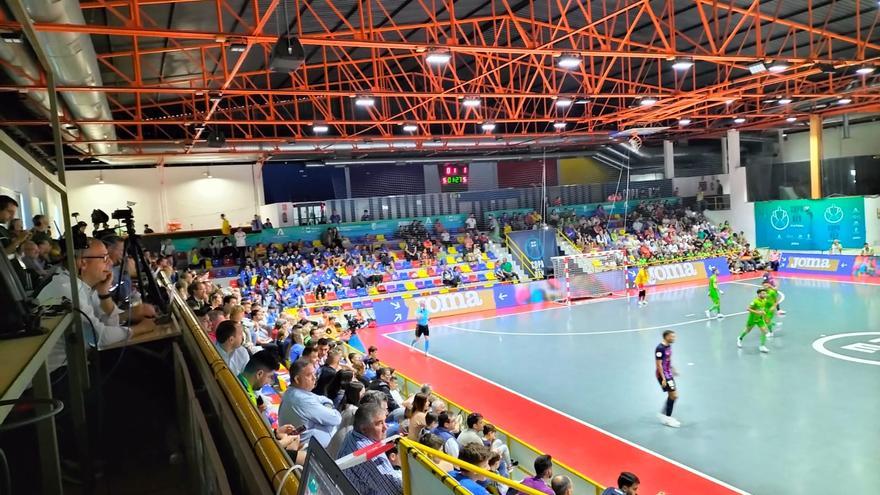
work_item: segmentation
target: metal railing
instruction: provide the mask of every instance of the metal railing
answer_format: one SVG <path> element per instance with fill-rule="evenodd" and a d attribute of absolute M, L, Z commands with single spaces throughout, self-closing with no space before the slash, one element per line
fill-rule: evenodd
<path fill-rule="evenodd" d="M 504 236 L 505 244 L 515 259 L 523 268 L 529 276 L 528 280 L 535 280 L 544 279 L 543 274 L 538 274 L 535 270 L 530 260 L 519 248 L 509 235 L 505 233 Z"/>

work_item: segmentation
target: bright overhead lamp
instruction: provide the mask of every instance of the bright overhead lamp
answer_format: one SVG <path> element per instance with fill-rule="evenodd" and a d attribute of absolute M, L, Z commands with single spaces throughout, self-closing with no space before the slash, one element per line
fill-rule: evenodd
<path fill-rule="evenodd" d="M 243 53 L 247 48 L 247 44 L 245 43 L 231 43 L 229 46 L 230 51 L 236 53 Z"/>
<path fill-rule="evenodd" d="M 876 66 L 867 65 L 863 65 L 857 69 L 856 70 L 856 74 L 863 75 L 867 75 L 871 74 L 876 70 Z"/>
<path fill-rule="evenodd" d="M 844 105 L 848 104 L 852 102 L 852 99 L 845 97 L 841 97 L 843 98 L 838 99 L 836 103 L 839 105 Z"/>
<path fill-rule="evenodd" d="M 321 134 L 326 133 L 329 131 L 329 127 L 327 124 L 323 123 L 313 123 L 312 125 L 312 129 L 315 134 Z"/>
<path fill-rule="evenodd" d="M 674 70 L 681 71 L 690 69 L 694 64 L 693 60 L 689 59 L 681 58 L 675 58 L 671 66 Z"/>
<path fill-rule="evenodd" d="M 742 117 L 738 117 L 733 120 L 735 124 L 741 124 L 746 122 L 746 118 Z"/>
<path fill-rule="evenodd" d="M 408 132 L 414 132 L 418 131 L 418 127 L 416 124 L 412 123 L 407 123 L 402 126 L 403 131 Z"/>
<path fill-rule="evenodd" d="M 784 97 L 777 100 L 778 104 L 782 105 L 786 105 L 792 103 L 793 101 L 793 99 L 786 97 Z"/>
<path fill-rule="evenodd" d="M 761 73 L 766 72 L 767 68 L 763 62 L 757 62 L 752 64 L 748 65 L 748 69 L 752 75 L 760 74 Z"/>
<path fill-rule="evenodd" d="M 728 106 L 734 103 L 735 101 L 735 99 L 729 99 L 725 101 L 725 105 L 729 105 Z"/>
<path fill-rule="evenodd" d="M 355 98 L 355 104 L 360 107 L 372 107 L 375 103 L 375 98 L 371 96 L 367 95 L 360 95 Z"/>
<path fill-rule="evenodd" d="M 575 104 L 584 105 L 582 104 L 587 104 L 589 101 L 589 99 L 585 98 L 580 98 L 575 101 Z"/>
<path fill-rule="evenodd" d="M 559 130 L 563 130 L 567 127 L 567 123 L 563 121 L 557 121 L 553 123 L 554 130 L 555 129 Z"/>
<path fill-rule="evenodd" d="M 582 58 L 578 55 L 574 54 L 564 54 L 559 57 L 557 61 L 557 65 L 561 68 L 566 69 L 574 69 L 580 66 L 582 62 Z"/>
<path fill-rule="evenodd" d="M 681 118 L 683 119 L 679 119 L 678 124 L 681 126 L 686 126 L 692 123 L 691 119 L 687 118 Z"/>
<path fill-rule="evenodd" d="M 797 118 L 793 116 L 786 118 L 786 122 L 791 123 L 793 123 L 797 121 Z"/>
<path fill-rule="evenodd" d="M 481 129 L 486 132 L 490 132 L 494 130 L 496 126 L 497 125 L 493 122 L 488 121 L 481 123 Z"/>
<path fill-rule="evenodd" d="M 658 102 L 657 98 L 651 97 L 645 97 L 640 99 L 638 103 L 639 103 L 640 106 L 649 106 L 654 104 Z"/>
<path fill-rule="evenodd" d="M 461 102 L 462 106 L 470 108 L 480 107 L 481 103 L 481 98 L 474 96 L 470 96 L 468 97 L 464 97 Z"/>
<path fill-rule="evenodd" d="M 556 99 L 555 103 L 556 107 L 561 108 L 566 108 L 572 105 L 574 101 L 570 98 L 564 97 L 560 97 Z"/>
<path fill-rule="evenodd" d="M 445 51 L 435 50 L 428 53 L 425 59 L 428 64 L 435 65 L 443 65 L 448 64 L 452 57 L 450 52 Z"/>
<path fill-rule="evenodd" d="M 783 72 L 790 67 L 784 62 L 778 61 L 772 63 L 768 68 L 769 71 L 773 73 L 779 73 Z"/>

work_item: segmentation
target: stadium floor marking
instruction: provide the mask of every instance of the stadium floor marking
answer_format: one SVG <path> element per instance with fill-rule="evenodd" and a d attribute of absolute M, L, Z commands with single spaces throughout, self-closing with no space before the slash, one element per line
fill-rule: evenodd
<path fill-rule="evenodd" d="M 671 464 L 720 486 L 742 495 L 749 495 L 749 493 L 725 482 L 708 475 L 682 463 L 617 435 L 541 402 L 480 375 L 441 358 L 429 354 L 428 357 L 491 385 L 544 408 L 554 413 L 587 427 L 611 438 Z M 392 338 L 387 333 L 382 335 L 388 340 L 408 349 L 412 346 Z"/>

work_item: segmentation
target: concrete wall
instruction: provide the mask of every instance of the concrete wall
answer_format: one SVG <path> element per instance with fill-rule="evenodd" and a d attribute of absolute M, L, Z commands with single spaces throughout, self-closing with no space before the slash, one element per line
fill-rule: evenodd
<path fill-rule="evenodd" d="M 614 170 L 610 167 L 588 157 L 579 157 L 575 158 L 563 158 L 558 160 L 558 177 L 559 185 L 582 184 L 587 184 L 608 182 L 617 179 L 618 175 L 618 171 Z"/>
<path fill-rule="evenodd" d="M 680 197 L 691 197 L 697 194 L 699 184 L 703 178 L 699 177 L 676 177 L 672 179 L 673 189 L 678 188 Z M 723 191 L 726 195 L 730 193 L 730 174 L 720 174 L 718 175 L 705 176 L 705 180 L 707 184 L 711 182 L 714 183 L 716 179 L 721 181 Z M 712 195 L 712 189 L 707 187 L 706 195 Z"/>
<path fill-rule="evenodd" d="M 852 136 L 848 139 L 843 139 L 843 126 L 823 129 L 823 158 L 827 159 L 856 156 L 860 156 L 880 154 L 880 122 L 871 122 L 850 126 Z M 809 132 L 788 133 L 781 147 L 781 160 L 785 162 L 809 161 Z"/>
<path fill-rule="evenodd" d="M 866 197 L 865 198 L 865 212 L 866 220 L 865 224 L 866 230 L 866 241 L 876 248 L 880 247 L 880 196 Z"/>
<path fill-rule="evenodd" d="M 756 237 L 754 203 L 748 202 L 746 180 L 746 170 L 743 166 L 731 170 L 729 177 L 729 187 L 724 189 L 730 193 L 731 209 L 728 214 L 731 216 L 725 218 L 736 231 L 742 231 L 750 243 L 754 244 Z M 721 184 L 724 185 L 723 179 Z"/>
<path fill-rule="evenodd" d="M 157 232 L 164 232 L 169 221 L 180 221 L 184 230 L 220 228 L 219 214 L 224 213 L 233 225 L 248 225 L 254 214 L 259 212 L 259 205 L 263 204 L 261 180 L 252 175 L 252 167 L 241 165 L 229 166 L 214 166 L 209 169 L 213 178 L 204 177 L 205 167 L 188 167 L 115 170 L 103 170 L 104 184 L 99 184 L 95 178 L 100 174 L 96 171 L 77 171 L 68 173 L 71 211 L 79 211 L 87 222 L 92 209 L 101 209 L 109 214 L 114 210 L 126 207 L 126 201 L 137 202 L 133 208 L 138 230 L 142 230 L 144 223 L 148 224 Z M 253 173 L 259 175 L 259 170 L 254 166 Z"/>
<path fill-rule="evenodd" d="M 19 203 L 17 217 L 22 219 L 26 229 L 32 227 L 31 218 L 37 214 L 47 214 L 50 218 L 50 222 L 57 222 L 59 229 L 63 229 L 61 216 L 62 212 L 59 194 L 50 188 L 5 153 L 0 152 L 0 194 L 10 196 Z M 59 235 L 53 223 L 53 232 L 55 236 Z"/>

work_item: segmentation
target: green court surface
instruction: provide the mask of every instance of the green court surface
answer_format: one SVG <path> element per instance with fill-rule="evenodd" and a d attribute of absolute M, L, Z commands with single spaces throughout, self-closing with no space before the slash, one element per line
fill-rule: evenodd
<path fill-rule="evenodd" d="M 769 354 L 758 353 L 759 331 L 746 336 L 744 347 L 738 350 L 735 339 L 744 326 L 746 309 L 761 279 L 722 283 L 722 311 L 729 316 L 721 320 L 707 319 L 703 311 L 710 305 L 705 286 L 650 293 L 648 306 L 639 308 L 633 299 L 607 300 L 446 325 L 434 324 L 431 335 L 431 355 L 732 485 L 753 494 L 880 494 L 880 286 L 798 279 L 779 279 L 785 315 L 774 339 L 768 340 Z M 655 380 L 653 352 L 663 330 L 669 328 L 678 332 L 672 353 L 680 396 L 673 415 L 683 423 L 679 430 L 661 425 L 656 417 L 666 397 Z M 412 332 L 393 332 L 387 337 L 407 344 Z"/>

